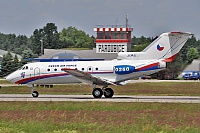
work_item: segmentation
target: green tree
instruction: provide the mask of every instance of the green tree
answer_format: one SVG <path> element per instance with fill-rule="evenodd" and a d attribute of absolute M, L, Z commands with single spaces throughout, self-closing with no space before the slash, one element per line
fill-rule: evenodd
<path fill-rule="evenodd" d="M 28 48 L 29 44 L 28 43 L 28 38 L 24 35 L 20 35 L 15 38 L 15 42 L 13 47 L 15 47 L 12 49 L 12 53 L 13 52 L 17 54 L 21 55 L 23 50 Z"/>
<path fill-rule="evenodd" d="M 33 52 L 34 53 L 38 55 L 42 54 L 41 53 L 41 40 L 43 40 L 44 36 L 43 29 L 35 29 L 35 31 L 34 31 L 32 36 L 30 37 L 31 41 L 32 46 L 31 44 L 30 48 Z"/>
<path fill-rule="evenodd" d="M 12 61 L 13 63 L 13 58 L 10 52 L 6 53 L 8 54 L 3 55 L 3 57 L 1 65 L 1 77 L 5 76 L 9 74 L 14 71 L 13 65 Z"/>
<path fill-rule="evenodd" d="M 190 64 L 193 60 L 194 59 L 195 59 L 199 58 L 199 54 L 197 48 L 190 48 L 187 53 L 187 60 Z"/>
<path fill-rule="evenodd" d="M 146 47 L 154 40 L 149 37 L 147 38 L 143 36 L 142 36 L 138 38 L 134 36 L 131 41 L 132 49 L 133 52 L 140 52 L 146 48 Z"/>
<path fill-rule="evenodd" d="M 73 47 L 75 43 L 74 40 L 73 35 L 74 37 L 73 33 L 74 34 L 76 29 L 74 28 L 76 27 L 68 27 L 68 29 L 64 28 L 63 28 L 61 32 L 59 32 L 59 40 L 63 48 L 66 48 Z"/>
<path fill-rule="evenodd" d="M 27 63 L 27 59 L 34 58 L 38 57 L 37 56 L 37 55 L 33 53 L 30 49 L 26 49 L 28 50 L 24 50 L 22 54 L 21 66 L 22 65 L 23 65 Z"/>
<path fill-rule="evenodd" d="M 65 48 L 71 48 L 69 47 L 76 48 L 93 48 L 94 44 L 94 37 L 91 37 L 83 31 L 81 30 L 79 30 L 75 27 L 70 26 L 70 27 L 66 28 L 68 29 L 62 28 L 64 29 L 60 32 L 59 33 L 59 40 L 61 44 L 62 47 Z"/>
<path fill-rule="evenodd" d="M 146 48 L 149 44 L 145 43 L 147 44 L 142 44 L 134 46 L 133 45 L 132 51 L 135 52 L 140 52 Z"/>
<path fill-rule="evenodd" d="M 47 23 L 45 27 L 43 28 L 44 34 L 43 33 L 44 37 L 43 35 L 44 43 L 44 47 L 47 48 L 52 48 L 56 49 L 61 48 L 59 42 L 59 35 L 57 30 L 57 26 L 53 23 Z"/>
<path fill-rule="evenodd" d="M 0 34 L 0 49 L 7 50 L 5 51 L 10 51 L 17 54 L 21 55 L 23 50 L 28 48 L 30 45 L 30 39 L 25 36 L 26 35 L 21 35 L 17 36 L 14 34 Z"/>
<path fill-rule="evenodd" d="M 13 70 L 17 70 L 20 66 L 19 60 L 17 55 L 15 54 L 14 58 L 12 64 L 13 62 Z"/>
<path fill-rule="evenodd" d="M 31 44 L 29 48 L 34 52 L 32 53 L 38 54 L 36 55 L 41 55 L 41 41 L 43 41 L 43 44 L 44 48 L 55 49 L 61 48 L 61 46 L 59 42 L 59 35 L 57 30 L 57 26 L 53 23 L 47 23 L 46 26 L 45 26 L 41 29 L 35 29 L 33 33 L 33 34 L 30 39 L 31 39 Z"/>

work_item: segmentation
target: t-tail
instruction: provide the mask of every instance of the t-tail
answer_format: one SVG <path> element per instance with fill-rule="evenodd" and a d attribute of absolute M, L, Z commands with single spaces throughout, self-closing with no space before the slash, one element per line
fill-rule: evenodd
<path fill-rule="evenodd" d="M 162 60 L 166 62 L 170 62 L 173 61 L 173 60 L 180 50 L 181 49 L 192 34 L 187 32 L 170 32 L 168 33 L 164 33 L 162 34 L 148 46 L 141 52 L 124 52 L 118 53 L 118 59 L 122 59 L 139 60 L 146 60 L 157 59 Z"/>

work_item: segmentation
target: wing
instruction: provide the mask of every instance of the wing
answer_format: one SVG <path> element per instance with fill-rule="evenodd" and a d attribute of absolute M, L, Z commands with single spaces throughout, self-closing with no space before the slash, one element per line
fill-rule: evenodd
<path fill-rule="evenodd" d="M 62 68 L 62 70 L 75 77 L 81 81 L 86 83 L 100 85 L 108 85 L 113 84 L 111 85 L 116 85 L 116 84 L 108 80 L 104 79 L 102 79 L 99 77 L 92 76 L 90 73 L 81 71 L 77 69 L 66 68 Z"/>

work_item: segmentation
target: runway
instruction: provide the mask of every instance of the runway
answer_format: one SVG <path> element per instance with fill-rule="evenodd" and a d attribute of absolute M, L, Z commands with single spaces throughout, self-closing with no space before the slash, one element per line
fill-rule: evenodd
<path fill-rule="evenodd" d="M 164 82 L 183 82 L 196 83 L 200 83 L 200 80 L 151 80 L 153 79 L 149 80 L 148 79 L 146 80 L 138 79 L 140 80 L 131 80 L 127 83 L 145 83 L 143 82 L 150 83 L 148 82 L 152 83 L 151 82 L 155 83 Z M 26 84 L 20 85 L 12 83 L 7 83 L 9 84 L 0 84 L 1 87 L 10 86 L 28 86 Z M 58 85 L 63 85 L 61 84 L 55 84 Z M 1 80 L 6 80 L 4 79 L 0 79 Z"/>
<path fill-rule="evenodd" d="M 92 95 L 46 95 L 40 94 L 38 98 L 33 98 L 31 94 L 0 94 L 0 101 L 40 101 L 65 101 L 84 102 L 92 101 L 105 102 L 151 102 L 170 103 L 200 103 L 200 96 L 142 96 L 124 95 L 114 95 L 113 98 L 106 98 L 94 99 Z"/>

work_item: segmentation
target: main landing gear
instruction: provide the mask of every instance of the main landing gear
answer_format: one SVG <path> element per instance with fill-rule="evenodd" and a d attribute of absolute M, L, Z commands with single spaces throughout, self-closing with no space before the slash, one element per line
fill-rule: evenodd
<path fill-rule="evenodd" d="M 103 87 L 102 89 L 98 88 L 94 87 L 96 88 L 93 88 L 92 94 L 94 98 L 101 98 L 103 94 L 106 98 L 112 98 L 113 94 L 114 96 L 114 91 L 110 88 Z"/>
<path fill-rule="evenodd" d="M 37 98 L 39 95 L 40 94 L 36 91 L 34 91 L 34 85 L 33 84 L 28 86 L 31 87 L 31 92 L 33 97 Z"/>

